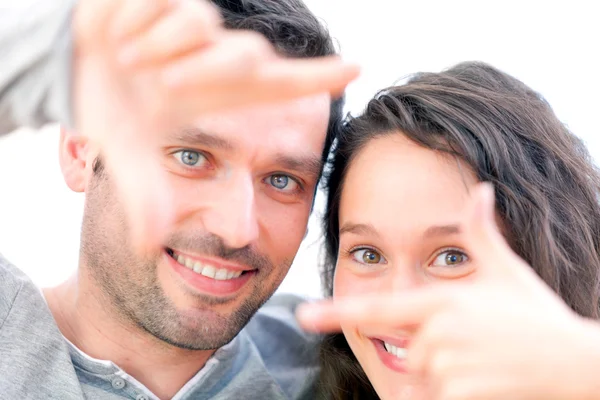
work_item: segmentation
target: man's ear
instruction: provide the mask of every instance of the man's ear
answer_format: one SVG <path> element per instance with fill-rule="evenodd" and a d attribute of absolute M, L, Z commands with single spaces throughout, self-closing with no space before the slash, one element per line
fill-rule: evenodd
<path fill-rule="evenodd" d="M 59 147 L 59 160 L 64 179 L 70 189 L 76 192 L 84 192 L 91 173 L 91 167 L 90 163 L 94 160 L 90 158 L 89 149 L 89 143 L 87 138 L 74 132 L 65 129 L 61 127 Z"/>

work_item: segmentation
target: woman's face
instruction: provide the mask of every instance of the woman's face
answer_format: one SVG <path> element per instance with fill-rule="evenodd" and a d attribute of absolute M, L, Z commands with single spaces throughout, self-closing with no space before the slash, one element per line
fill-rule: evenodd
<path fill-rule="evenodd" d="M 471 188 L 478 183 L 470 167 L 455 158 L 421 147 L 399 133 L 372 139 L 357 155 L 349 167 L 343 188 L 339 212 L 340 232 L 339 256 L 334 279 L 334 298 L 357 295 L 396 293 L 430 284 L 431 282 L 469 279 L 475 268 L 459 245 L 458 224 Z M 380 396 L 384 399 L 401 399 L 408 383 L 421 385 L 406 373 L 404 359 L 411 336 L 411 331 L 369 332 L 343 326 L 343 332 L 351 348 Z"/>

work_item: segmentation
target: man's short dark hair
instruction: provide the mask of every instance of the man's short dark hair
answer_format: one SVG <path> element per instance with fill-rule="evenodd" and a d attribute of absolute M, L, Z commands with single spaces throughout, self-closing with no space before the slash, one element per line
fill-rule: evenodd
<path fill-rule="evenodd" d="M 336 49 L 333 41 L 327 29 L 301 0 L 212 0 L 219 8 L 223 17 L 225 26 L 230 29 L 242 29 L 255 31 L 265 36 L 274 46 L 279 53 L 285 56 L 300 58 L 308 58 L 335 55 Z M 342 119 L 344 97 L 332 100 L 329 124 L 322 157 L 324 165 L 332 144 L 337 135 Z"/>

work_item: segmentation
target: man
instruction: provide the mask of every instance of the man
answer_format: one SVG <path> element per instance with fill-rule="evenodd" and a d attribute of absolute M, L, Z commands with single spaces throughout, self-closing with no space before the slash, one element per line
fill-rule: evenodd
<path fill-rule="evenodd" d="M 304 235 L 317 183 L 340 116 L 341 101 L 332 101 L 327 92 L 339 93 L 357 72 L 333 59 L 298 61 L 286 57 L 319 57 L 335 53 L 328 34 L 299 0 L 216 1 L 225 26 L 239 31 L 224 30 L 215 11 L 202 2 L 157 0 L 81 0 L 73 10 L 70 0 L 12 6 L 1 21 L 0 128 L 4 132 L 21 125 L 37 126 L 53 120 L 65 123 L 80 134 L 64 129 L 60 143 L 60 161 L 66 183 L 73 190 L 86 193 L 79 270 L 70 280 L 41 294 L 32 283 L 5 260 L 0 261 L 0 398 L 115 399 L 296 398 L 308 394 L 315 363 L 309 341 L 293 323 L 293 315 L 283 307 L 265 307 L 244 330 L 244 326 L 282 282 Z M 240 28 L 265 34 L 267 40 Z M 71 26 L 74 58 L 70 60 Z"/>

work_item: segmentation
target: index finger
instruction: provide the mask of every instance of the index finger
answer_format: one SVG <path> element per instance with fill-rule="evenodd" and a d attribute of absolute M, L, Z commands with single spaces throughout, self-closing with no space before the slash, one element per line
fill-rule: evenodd
<path fill-rule="evenodd" d="M 269 44 L 247 34 L 237 35 L 222 41 L 219 45 L 178 59 L 166 67 L 162 73 L 162 80 L 169 89 L 180 94 L 187 93 L 197 96 L 201 92 L 213 91 L 228 101 L 223 102 L 226 107 L 254 104 L 267 103 L 293 99 L 326 92 L 336 95 L 341 94 L 347 85 L 359 76 L 360 70 L 359 66 L 342 61 L 339 57 L 331 56 L 306 59 L 292 59 L 275 56 L 272 52 Z M 239 63 L 249 57 L 251 62 Z M 238 47 L 242 44 L 246 45 L 242 48 Z"/>
<path fill-rule="evenodd" d="M 356 65 L 345 62 L 336 56 L 329 56 L 311 59 L 279 59 L 265 65 L 260 74 L 258 83 L 264 90 L 265 95 L 284 100 L 307 96 L 318 93 L 328 92 L 334 95 L 342 93 L 346 86 L 358 77 L 361 69 Z"/>
<path fill-rule="evenodd" d="M 296 315 L 301 326 L 308 331 L 327 332 L 340 331 L 342 325 L 394 328 L 403 328 L 420 325 L 434 314 L 440 311 L 450 303 L 451 299 L 459 295 L 461 285 L 435 285 L 404 292 L 400 294 L 393 294 L 346 298 L 303 304 L 298 307 Z"/>
<path fill-rule="evenodd" d="M 109 171 L 113 184 L 127 215 L 126 226 L 132 248 L 139 254 L 144 255 L 158 250 L 172 223 L 173 215 L 171 193 L 165 173 L 153 157 L 149 138 L 140 132 L 146 133 L 146 130 L 124 130 L 117 133 L 108 132 L 103 138 L 91 138 L 98 147 L 97 153 L 102 155 L 102 160 L 105 168 Z"/>

